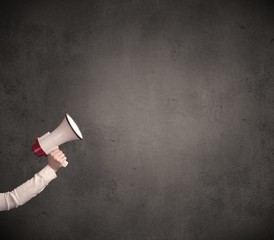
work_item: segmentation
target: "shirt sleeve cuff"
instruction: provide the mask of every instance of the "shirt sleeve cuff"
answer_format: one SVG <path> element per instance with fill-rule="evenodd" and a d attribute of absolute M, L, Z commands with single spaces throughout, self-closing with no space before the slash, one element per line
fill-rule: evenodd
<path fill-rule="evenodd" d="M 53 179 L 57 178 L 57 176 L 54 170 L 48 165 L 46 166 L 38 173 L 44 180 L 46 184 L 47 184 L 53 180 Z"/>

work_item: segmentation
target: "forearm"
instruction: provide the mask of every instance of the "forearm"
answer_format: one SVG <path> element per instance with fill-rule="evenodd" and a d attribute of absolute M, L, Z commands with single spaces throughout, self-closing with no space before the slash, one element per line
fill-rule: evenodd
<path fill-rule="evenodd" d="M 13 208 L 16 208 L 24 204 L 30 200 L 42 191 L 49 183 L 50 182 L 57 177 L 56 173 L 55 172 L 52 168 L 47 165 L 47 166 L 43 168 L 40 172 L 36 173 L 33 178 L 32 178 L 13 190 L 9 192 L 3 193 L 0 194 L 0 211 L 9 210 Z"/>

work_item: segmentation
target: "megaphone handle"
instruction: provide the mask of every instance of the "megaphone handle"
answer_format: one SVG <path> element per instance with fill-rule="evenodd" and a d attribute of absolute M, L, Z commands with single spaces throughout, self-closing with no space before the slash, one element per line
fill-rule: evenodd
<path fill-rule="evenodd" d="M 69 162 L 65 161 L 64 162 L 62 165 L 63 167 L 67 167 L 68 163 Z"/>

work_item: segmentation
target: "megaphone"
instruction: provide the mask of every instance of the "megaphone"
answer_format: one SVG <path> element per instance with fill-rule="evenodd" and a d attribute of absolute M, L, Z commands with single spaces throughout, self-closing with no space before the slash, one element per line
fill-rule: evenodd
<path fill-rule="evenodd" d="M 83 137 L 81 132 L 77 124 L 76 123 L 68 113 L 67 114 L 66 112 L 65 117 L 61 123 L 54 131 L 45 133 L 45 134 L 40 137 L 37 138 L 35 143 L 32 147 L 32 151 L 39 157 L 46 156 L 58 148 L 61 144 L 74 140 L 83 140 Z M 66 160 L 62 166 L 65 167 L 69 164 Z"/>

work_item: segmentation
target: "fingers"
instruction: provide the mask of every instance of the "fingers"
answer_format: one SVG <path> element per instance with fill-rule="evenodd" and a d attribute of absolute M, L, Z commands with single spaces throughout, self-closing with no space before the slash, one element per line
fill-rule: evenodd
<path fill-rule="evenodd" d="M 61 151 L 59 152 L 54 155 L 52 155 L 56 158 L 58 158 L 64 156 L 64 153 Z"/>
<path fill-rule="evenodd" d="M 49 154 L 54 157 L 58 157 L 60 155 L 64 153 L 59 149 L 57 149 L 55 150 Z"/>
<path fill-rule="evenodd" d="M 61 151 L 57 146 L 57 149 L 56 149 L 50 153 L 52 156 Z"/>
<path fill-rule="evenodd" d="M 60 163 L 63 164 L 67 159 L 68 158 L 64 156 L 61 160 L 60 158 Z"/>
<path fill-rule="evenodd" d="M 59 162 L 62 163 L 67 159 L 65 155 L 63 153 L 57 156 L 54 156 L 54 159 Z"/>
<path fill-rule="evenodd" d="M 63 152 L 58 148 L 56 149 L 49 154 L 48 159 L 48 165 L 56 172 L 61 168 L 67 159 L 67 158 Z"/>
<path fill-rule="evenodd" d="M 50 153 L 50 155 L 57 161 L 61 163 L 62 163 L 67 159 L 64 153 L 63 153 L 59 148 Z"/>

